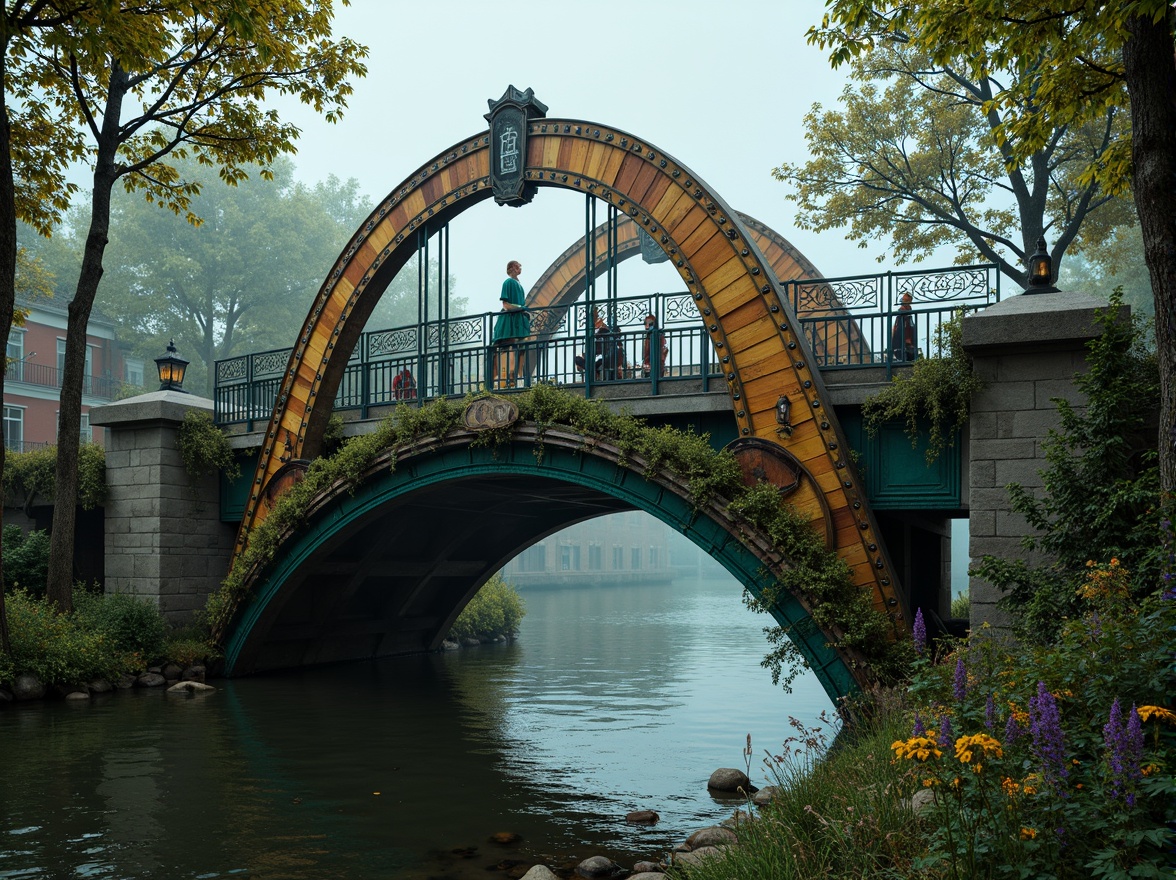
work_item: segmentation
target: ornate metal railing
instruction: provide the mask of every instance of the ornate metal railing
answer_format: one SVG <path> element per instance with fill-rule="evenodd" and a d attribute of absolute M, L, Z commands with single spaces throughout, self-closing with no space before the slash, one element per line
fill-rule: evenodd
<path fill-rule="evenodd" d="M 368 408 L 476 392 L 486 388 L 526 387 L 540 382 L 583 387 L 588 396 L 601 384 L 642 383 L 656 396 L 688 379 L 708 391 L 722 372 L 692 296 L 684 291 L 598 301 L 595 306 L 616 333 L 599 345 L 587 302 L 528 310 L 532 335 L 507 351 L 490 345 L 498 311 L 363 333 L 342 376 L 335 400 L 335 410 Z M 920 355 L 932 353 L 938 327 L 958 308 L 980 308 L 999 299 L 999 278 L 994 266 L 973 266 L 954 269 L 781 282 L 822 370 L 891 366 L 908 361 L 907 352 L 889 344 L 905 292 L 912 297 L 910 317 Z M 215 362 L 215 417 L 218 424 L 251 423 L 269 418 L 292 350 L 285 348 Z M 663 342 L 669 351 L 663 371 L 643 369 L 648 343 L 655 353 Z M 659 320 L 654 340 L 643 326 L 649 313 Z M 726 389 L 720 380 L 712 388 Z"/>
<path fill-rule="evenodd" d="M 45 388 L 60 389 L 62 385 L 62 371 L 50 366 L 22 361 L 15 361 L 5 366 L 5 384 L 16 382 Z M 123 381 L 106 376 L 87 376 L 83 377 L 82 393 L 87 396 L 107 400 L 113 400 L 124 385 Z"/>

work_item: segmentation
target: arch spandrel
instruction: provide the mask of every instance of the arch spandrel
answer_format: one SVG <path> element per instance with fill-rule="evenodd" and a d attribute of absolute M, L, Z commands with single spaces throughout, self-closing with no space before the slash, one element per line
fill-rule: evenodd
<path fill-rule="evenodd" d="M 846 540 L 836 548 L 855 573 L 858 585 L 871 591 L 875 607 L 901 618 L 903 607 L 894 575 L 861 487 L 845 465 L 847 447 L 797 322 L 753 236 L 734 212 L 690 170 L 659 149 L 620 130 L 580 120 L 542 119 L 529 122 L 525 177 L 530 184 L 586 193 L 615 206 L 653 234 L 693 296 L 724 367 L 738 433 L 780 443 L 816 475 L 835 519 L 850 517 L 857 527 L 839 532 Z M 341 376 L 366 318 L 395 273 L 415 250 L 417 233 L 432 223 L 439 224 L 490 196 L 488 135 L 484 132 L 458 144 L 428 162 L 389 194 L 351 241 L 316 297 L 294 348 L 267 433 L 238 540 L 238 553 L 243 551 L 250 530 L 267 516 L 262 489 L 281 465 L 288 440 L 290 456 L 300 458 L 316 453 Z M 775 407 L 782 394 L 791 402 L 791 434 L 780 433 Z"/>

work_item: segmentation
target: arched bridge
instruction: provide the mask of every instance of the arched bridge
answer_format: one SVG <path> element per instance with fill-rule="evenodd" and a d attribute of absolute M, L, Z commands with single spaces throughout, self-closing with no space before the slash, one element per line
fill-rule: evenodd
<path fill-rule="evenodd" d="M 430 234 L 458 214 L 492 197 L 501 204 L 525 205 L 541 187 L 571 190 L 608 206 L 614 235 L 636 229 L 673 265 L 692 300 L 728 395 L 736 435 L 776 447 L 813 488 L 789 500 L 808 521 L 825 523 L 829 542 L 878 612 L 889 616 L 896 634 L 908 626 L 905 600 L 863 487 L 847 460 L 848 446 L 814 357 L 814 344 L 826 355 L 866 345 L 848 319 L 834 337 L 815 340 L 798 320 L 777 260 L 768 260 L 761 245 L 784 252 L 759 223 L 747 222 L 687 167 L 653 144 L 613 127 L 585 120 L 545 118 L 546 108 L 511 87 L 487 116 L 491 126 L 434 156 L 391 191 L 352 238 L 314 299 L 282 375 L 239 528 L 235 558 L 241 558 L 279 493 L 274 481 L 289 461 L 315 458 L 352 352 L 379 296 Z M 555 456 L 548 469 L 522 461 L 532 454 L 480 461 L 467 446 L 441 445 L 412 456 L 412 465 L 374 483 L 353 501 L 339 496 L 323 500 L 337 529 L 297 535 L 271 571 L 258 571 L 258 593 L 240 611 L 229 632 L 230 671 L 333 659 L 340 644 L 363 645 L 369 654 L 429 648 L 487 575 L 523 547 L 561 526 L 612 510 L 641 507 L 707 545 L 716 534 L 693 533 L 675 493 L 666 490 L 655 500 L 632 489 L 633 480 L 584 475 L 585 456 Z M 833 694 L 845 693 L 854 659 L 840 655 L 841 670 L 833 672 L 823 634 L 804 642 L 799 625 L 793 631 Z M 716 545 L 728 567 L 755 590 L 760 561 L 750 549 L 737 550 L 721 512 L 714 512 L 711 525 L 728 536 Z M 365 642 L 356 630 L 319 627 L 328 610 L 345 621 L 366 605 L 371 630 Z M 566 261 L 560 272 L 587 280 L 599 274 L 589 247 L 579 270 Z M 553 285 L 543 295 L 562 308 L 575 285 Z M 791 623 L 804 619 L 803 607 L 796 601 L 779 612 Z M 489 538 L 509 524 L 512 537 L 497 545 Z M 826 305 L 837 316 L 839 301 Z"/>

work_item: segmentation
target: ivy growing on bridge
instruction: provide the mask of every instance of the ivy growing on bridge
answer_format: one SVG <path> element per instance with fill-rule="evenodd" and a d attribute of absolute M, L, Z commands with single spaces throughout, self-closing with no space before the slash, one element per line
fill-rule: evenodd
<path fill-rule="evenodd" d="M 768 535 L 788 564 L 775 586 L 759 599 L 747 598 L 748 606 L 765 613 L 786 592 L 797 596 L 810 610 L 811 622 L 833 635 L 835 646 L 868 668 L 881 684 L 900 679 L 909 658 L 908 639 L 893 639 L 894 628 L 887 616 L 871 608 L 869 593 L 854 586 L 848 567 L 799 514 L 782 503 L 774 486 L 745 487 L 740 468 L 732 453 L 714 450 L 708 436 L 650 425 L 630 414 L 613 412 L 600 401 L 586 400 L 551 386 L 541 385 L 510 399 L 518 405 L 520 420 L 539 429 L 533 452 L 539 462 L 544 458 L 544 435 L 556 428 L 584 436 L 586 445 L 601 441 L 617 448 L 622 467 L 640 461 L 647 477 L 666 472 L 688 486 L 696 510 L 712 503 L 724 505 L 752 528 Z M 249 544 L 206 607 L 214 638 L 223 639 L 255 576 L 273 562 L 285 537 L 304 524 L 314 498 L 328 488 L 355 491 L 386 450 L 398 448 L 408 452 L 462 428 L 462 413 L 473 397 L 460 401 L 437 400 L 418 408 L 402 404 L 371 433 L 350 439 L 333 456 L 313 461 L 303 480 L 287 491 L 249 538 Z M 786 689 L 805 664 L 802 654 L 792 644 L 784 627 L 764 628 L 774 647 L 762 663 Z M 471 440 L 472 446 L 496 449 L 516 440 L 515 424 L 482 431 Z"/>

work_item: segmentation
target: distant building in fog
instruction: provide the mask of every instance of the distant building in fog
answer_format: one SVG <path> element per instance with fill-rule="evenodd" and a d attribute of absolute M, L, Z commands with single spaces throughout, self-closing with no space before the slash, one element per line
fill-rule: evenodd
<path fill-rule="evenodd" d="M 568 586 L 594 584 L 633 584 L 666 583 L 674 578 L 670 549 L 668 528 L 649 515 L 639 512 L 628 512 L 598 518 L 571 526 L 532 545 L 507 564 L 503 570 L 504 578 L 520 588 L 547 586 Z"/>

